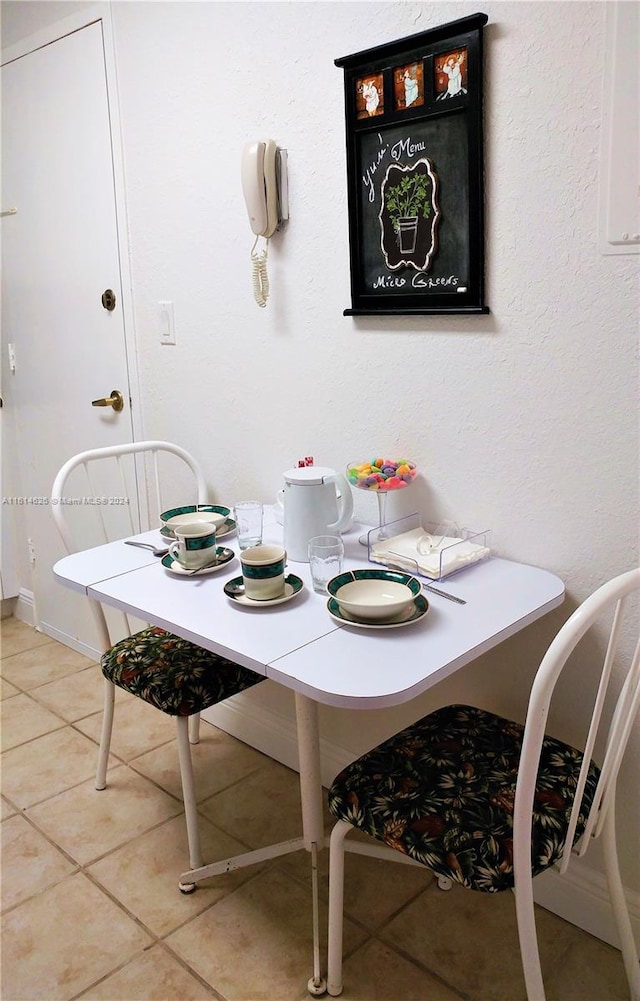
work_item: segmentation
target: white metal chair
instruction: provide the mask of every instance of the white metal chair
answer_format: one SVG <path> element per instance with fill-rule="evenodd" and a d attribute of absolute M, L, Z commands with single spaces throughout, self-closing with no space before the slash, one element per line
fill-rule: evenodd
<path fill-rule="evenodd" d="M 190 745 L 199 739 L 199 712 L 264 680 L 262 676 L 156 627 L 134 631 L 128 617 L 122 616 L 117 625 L 98 602 L 90 601 L 102 651 L 101 665 L 104 678 L 104 710 L 95 788 L 105 790 L 114 713 L 115 685 L 176 718 L 178 749 L 191 869 L 202 866 L 195 791 Z M 69 554 L 158 525 L 160 512 L 170 507 L 190 503 L 207 503 L 207 490 L 204 476 L 196 460 L 181 447 L 162 441 L 143 441 L 81 452 L 67 461 L 57 473 L 51 492 L 53 518 Z M 114 510 L 102 504 L 73 504 L 74 498 L 116 496 L 119 490 L 121 499 L 140 492 L 144 503 L 143 526 L 137 524 L 137 504 L 118 504 Z M 162 490 L 162 481 L 170 478 L 174 496 L 170 503 Z M 117 627 L 120 636 L 115 642 L 112 634 Z M 196 887 L 180 885 L 185 893 Z"/>
<path fill-rule="evenodd" d="M 420 863 L 434 871 L 441 880 L 454 880 L 470 888 L 491 893 L 513 887 L 524 976 L 529 1001 L 545 1001 L 535 924 L 532 877 L 558 862 L 561 872 L 566 871 L 572 854 L 583 856 L 592 840 L 602 835 L 607 882 L 632 1000 L 640 1000 L 640 969 L 617 860 L 615 824 L 615 794 L 617 774 L 640 702 L 640 648 L 637 603 L 631 614 L 627 604 L 632 593 L 640 591 L 640 569 L 634 569 L 604 584 L 576 610 L 556 635 L 541 663 L 533 683 L 524 726 L 472 706 L 449 706 L 430 714 L 359 758 L 337 776 L 329 792 L 330 811 L 338 818 L 330 840 L 328 991 L 333 997 L 341 994 L 344 855 L 346 834 L 357 827 L 388 847 L 362 844 L 365 854 Z M 559 675 L 575 648 L 593 626 L 598 629 L 611 621 L 608 644 L 593 700 L 593 711 L 581 752 L 545 734 L 550 703 Z M 603 713 L 611 680 L 623 678 L 612 713 Z M 627 647 L 626 626 L 632 626 L 635 652 Z M 627 651 L 621 666 L 616 653 L 619 645 Z M 592 759 L 597 752 L 600 768 Z"/>

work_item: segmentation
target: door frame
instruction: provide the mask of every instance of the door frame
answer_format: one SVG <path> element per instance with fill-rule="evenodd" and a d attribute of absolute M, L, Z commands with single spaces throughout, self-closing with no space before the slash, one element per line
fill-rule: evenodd
<path fill-rule="evenodd" d="M 107 2 L 97 2 L 86 6 L 69 16 L 55 20 L 11 45 L 3 48 L 0 53 L 0 64 L 3 66 L 98 22 L 102 32 L 107 99 L 109 107 L 110 143 L 112 158 L 117 253 L 121 284 L 121 310 L 129 390 L 131 402 L 131 431 L 133 441 L 144 440 L 141 400 L 129 249 L 124 159 L 117 79 L 115 45 L 111 5 Z M 38 628 L 37 611 L 29 573 L 24 579 L 24 568 L 20 566 L 16 567 L 19 589 L 13 612 L 16 617 Z M 140 511 L 146 504 L 146 483 L 143 475 L 138 475 L 137 482 Z M 19 472 L 11 468 L 10 473 L 18 477 L 18 483 L 3 482 L 3 494 L 19 494 Z M 6 507 L 2 513 L 8 529 L 19 531 L 19 526 L 10 520 L 13 511 Z M 13 424 L 9 428 L 5 418 L 3 434 L 14 434 Z"/>

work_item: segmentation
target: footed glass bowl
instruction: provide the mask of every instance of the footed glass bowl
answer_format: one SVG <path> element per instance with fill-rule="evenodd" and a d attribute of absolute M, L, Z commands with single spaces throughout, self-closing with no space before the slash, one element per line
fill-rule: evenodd
<path fill-rule="evenodd" d="M 403 458 L 395 460 L 380 458 L 375 458 L 370 461 L 350 463 L 346 470 L 346 477 L 351 486 L 357 489 L 374 491 L 377 497 L 378 505 L 378 530 L 377 541 L 384 538 L 384 526 L 386 522 L 386 501 L 388 493 L 395 490 L 403 489 L 411 485 L 417 474 L 417 464 L 411 460 Z M 366 535 L 361 537 L 359 541 L 366 545 L 368 540 Z"/>

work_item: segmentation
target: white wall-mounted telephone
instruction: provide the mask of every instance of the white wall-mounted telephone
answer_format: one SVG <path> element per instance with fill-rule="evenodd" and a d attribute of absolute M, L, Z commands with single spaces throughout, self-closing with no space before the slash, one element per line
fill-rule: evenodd
<path fill-rule="evenodd" d="M 266 267 L 268 240 L 288 217 L 287 177 L 286 168 L 286 151 L 279 148 L 274 140 L 248 142 L 243 149 L 241 176 L 243 191 L 251 228 L 256 237 L 251 253 L 254 296 L 259 306 L 264 307 L 270 292 Z M 267 244 L 261 252 L 255 251 L 260 236 L 267 240 Z"/>

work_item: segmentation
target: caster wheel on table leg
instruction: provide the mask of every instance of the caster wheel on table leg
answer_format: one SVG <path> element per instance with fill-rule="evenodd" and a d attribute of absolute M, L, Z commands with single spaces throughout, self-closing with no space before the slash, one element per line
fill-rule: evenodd
<path fill-rule="evenodd" d="M 317 980 L 313 977 L 308 980 L 307 989 L 310 994 L 314 996 L 320 996 L 325 994 L 327 988 L 326 981 L 323 977 Z"/>
<path fill-rule="evenodd" d="M 194 893 L 198 885 L 194 883 L 185 883 L 179 882 L 179 889 L 182 894 L 188 895 Z"/>

